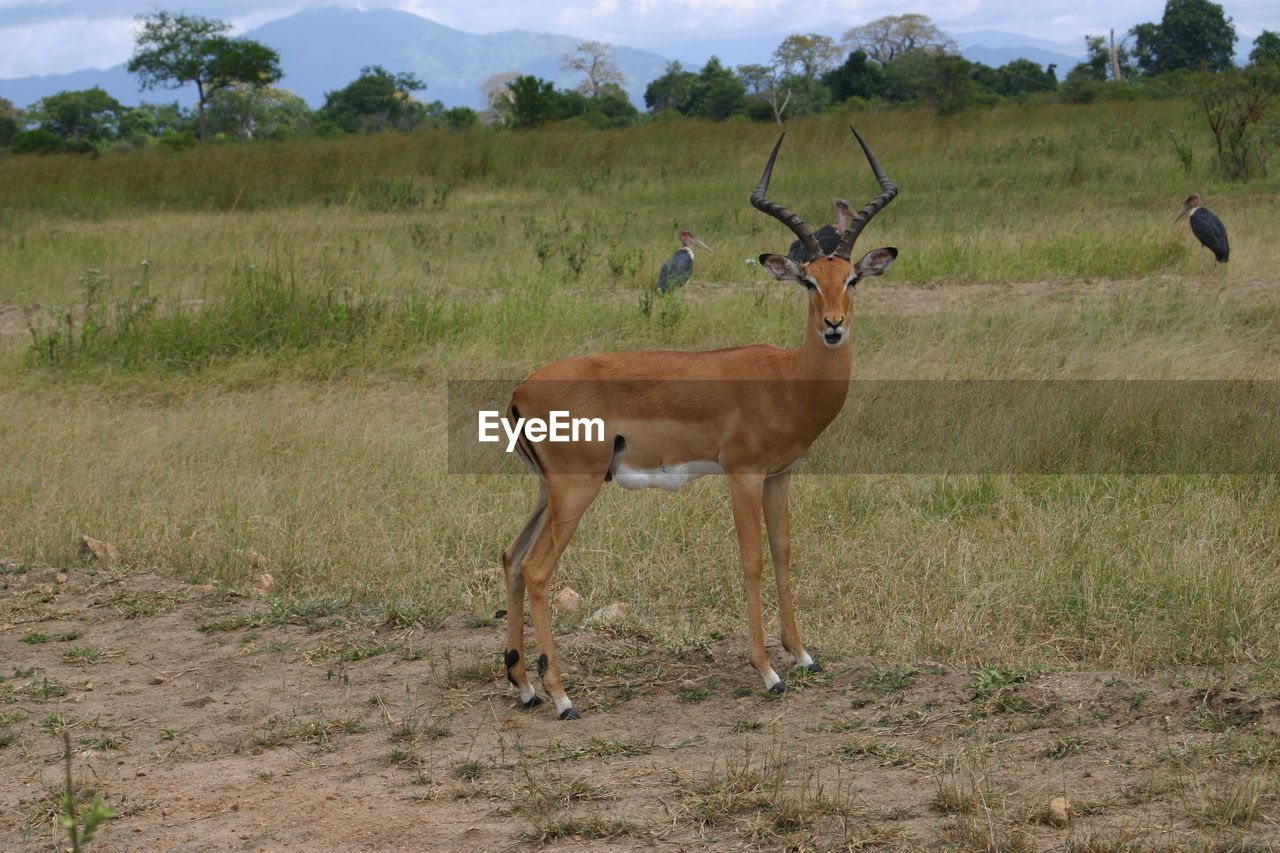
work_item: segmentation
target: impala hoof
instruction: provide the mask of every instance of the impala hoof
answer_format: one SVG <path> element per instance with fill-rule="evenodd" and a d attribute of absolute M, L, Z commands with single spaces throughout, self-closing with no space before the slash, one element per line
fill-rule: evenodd
<path fill-rule="evenodd" d="M 815 662 L 808 665 L 807 670 L 812 673 L 823 673 L 826 671 L 821 665 Z"/>
<path fill-rule="evenodd" d="M 527 701 L 520 704 L 526 709 L 532 709 L 542 704 L 543 699 L 536 694 Z"/>
<path fill-rule="evenodd" d="M 574 720 L 581 719 L 581 714 L 573 708 L 569 707 L 559 714 L 559 720 Z"/>
<path fill-rule="evenodd" d="M 780 681 L 769 688 L 768 692 L 775 694 L 784 694 L 786 691 L 786 684 Z"/>

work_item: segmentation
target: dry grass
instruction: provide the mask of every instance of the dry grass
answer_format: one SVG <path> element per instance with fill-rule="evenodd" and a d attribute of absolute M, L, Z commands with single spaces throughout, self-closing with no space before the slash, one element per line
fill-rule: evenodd
<path fill-rule="evenodd" d="M 392 607 L 423 600 L 481 617 L 504 605 L 494 567 L 534 500 L 531 478 L 445 474 L 445 379 L 521 377 L 535 366 L 574 353 L 647 347 L 708 348 L 762 341 L 791 346 L 800 338 L 801 296 L 765 282 L 744 260 L 788 239 L 744 202 L 774 132 L 767 127 L 677 126 L 624 133 L 382 139 L 199 151 L 169 159 L 5 160 L 14 204 L 0 222 L 0 291 L 16 302 L 76 303 L 87 267 L 97 269 L 110 298 L 122 298 L 148 261 L 146 287 L 164 310 L 215 318 L 249 263 L 316 293 L 374 293 L 387 304 L 425 293 L 449 308 L 447 337 L 417 338 L 397 319 L 343 345 L 289 341 L 218 354 L 189 366 L 103 359 L 51 367 L 22 353 L 23 334 L 1 336 L 0 405 L 5 481 L 0 493 L 0 554 L 61 565 L 81 533 L 115 542 L 129 564 L 242 585 L 261 568 L 247 555 L 262 554 L 285 595 L 368 598 Z M 1272 180 L 1245 188 L 1214 185 L 1211 173 L 1182 175 L 1163 128 L 1186 121 L 1185 104 L 1007 108 L 945 119 L 903 111 L 876 117 L 872 142 L 903 192 L 866 239 L 900 245 L 904 258 L 883 283 L 860 295 L 855 370 L 859 378 L 1280 378 L 1272 275 L 1280 260 Z M 855 652 L 974 665 L 1197 664 L 1272 657 L 1280 648 L 1274 620 L 1280 486 L 1273 477 L 965 476 L 798 476 L 793 496 L 799 604 L 807 639 L 833 656 Z M 677 495 L 603 493 L 556 575 L 596 606 L 624 598 L 651 641 L 678 643 L 731 633 L 740 623 L 736 549 L 722 486 L 710 478 Z M 776 178 L 777 194 L 808 216 L 867 182 L 840 120 L 796 122 Z M 1193 179 L 1228 222 L 1237 252 L 1226 272 L 1202 276 L 1188 229 L 1168 223 Z M 699 256 L 697 283 L 647 312 L 638 304 L 679 226 L 690 226 L 717 251 Z M 846 166 L 833 167 L 830 151 L 847 151 Z M 273 176 L 246 190 L 246 174 Z M 411 183 L 399 196 L 385 181 Z"/>

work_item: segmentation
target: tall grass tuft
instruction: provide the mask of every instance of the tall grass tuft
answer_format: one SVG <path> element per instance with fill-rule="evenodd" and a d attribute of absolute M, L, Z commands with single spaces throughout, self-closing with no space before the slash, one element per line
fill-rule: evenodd
<path fill-rule="evenodd" d="M 67 368 L 95 365 L 131 369 L 146 367 L 191 369 L 236 356 L 302 352 L 315 348 L 341 349 L 376 338 L 380 347 L 394 349 L 442 340 L 450 334 L 449 308 L 437 294 L 383 295 L 370 286 L 347 290 L 301 285 L 295 276 L 281 269 L 247 264 L 237 276 L 225 282 L 220 295 L 211 299 L 159 302 L 144 289 L 121 300 L 107 299 L 107 283 L 97 269 L 87 272 L 83 302 L 74 307 L 27 310 L 27 322 L 32 341 L 29 359 L 38 365 Z"/>

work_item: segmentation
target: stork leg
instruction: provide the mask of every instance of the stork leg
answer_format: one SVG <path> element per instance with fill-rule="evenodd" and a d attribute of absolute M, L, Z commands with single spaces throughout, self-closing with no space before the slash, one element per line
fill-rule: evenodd
<path fill-rule="evenodd" d="M 560 719 L 577 719 L 581 716 L 572 706 L 561 680 L 551 625 L 548 597 L 548 584 L 556 564 L 577 529 L 580 519 L 603 485 L 603 475 L 585 474 L 546 475 L 548 495 L 545 514 L 521 567 L 521 573 L 527 589 L 537 643 L 540 653 L 537 666 L 543 686 L 554 703 Z"/>
<path fill-rule="evenodd" d="M 792 655 L 797 665 L 816 673 L 825 671 L 808 653 L 801 642 L 796 624 L 794 604 L 790 584 L 791 557 L 788 495 L 791 475 L 787 472 L 763 480 L 763 511 L 777 587 L 777 595 L 780 613 L 781 637 L 784 648 Z"/>
<path fill-rule="evenodd" d="M 746 596 L 749 631 L 749 661 L 763 680 L 765 689 L 773 693 L 785 693 L 785 684 L 772 668 L 765 650 L 761 606 L 761 579 L 763 567 L 762 541 L 760 524 L 763 508 L 764 476 L 759 474 L 731 474 L 727 476 L 730 489 L 735 528 L 739 544 Z"/>

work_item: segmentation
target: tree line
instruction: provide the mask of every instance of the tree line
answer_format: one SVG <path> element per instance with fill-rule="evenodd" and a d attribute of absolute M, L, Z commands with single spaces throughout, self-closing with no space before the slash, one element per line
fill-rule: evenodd
<path fill-rule="evenodd" d="M 197 16 L 163 12 L 141 17 L 129 68 L 146 90 L 195 85 L 198 100 L 191 108 L 164 102 L 125 107 L 100 88 L 59 92 L 20 110 L 0 97 L 0 144 L 16 152 L 95 151 L 123 147 L 187 147 L 201 142 L 428 129 L 466 129 L 480 124 L 523 128 L 564 121 L 605 129 L 681 116 L 712 120 L 782 121 L 822 111 L 924 106 L 942 115 L 1011 99 L 1085 102 L 1100 98 L 1177 93 L 1202 100 L 1222 157 L 1258 161 L 1257 148 L 1267 149 L 1258 108 L 1270 106 L 1265 93 L 1280 90 L 1272 76 L 1280 61 L 1280 35 L 1264 30 L 1254 43 L 1249 66 L 1240 69 L 1231 63 L 1237 36 L 1221 5 L 1205 0 L 1168 0 L 1161 21 L 1137 24 L 1120 37 L 1085 36 L 1087 58 L 1058 79 L 1057 68 L 1019 59 L 996 68 L 962 58 L 955 42 L 922 14 L 887 16 L 846 31 L 840 40 L 817 33 L 787 35 L 766 63 L 727 67 L 715 56 L 696 72 L 674 62 L 645 88 L 643 114 L 629 99 L 609 45 L 588 41 L 560 59 L 560 69 L 583 75 L 576 89 L 557 89 L 552 82 L 514 71 L 495 75 L 483 84 L 486 110 L 452 107 L 421 97 L 428 86 L 414 75 L 369 65 L 348 86 L 326 93 L 324 105 L 313 111 L 302 98 L 274 85 L 283 76 L 276 50 L 251 40 L 229 37 L 230 24 Z M 1243 90 L 1254 118 L 1230 115 Z"/>

